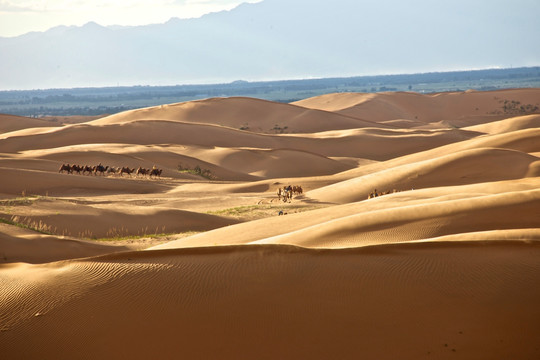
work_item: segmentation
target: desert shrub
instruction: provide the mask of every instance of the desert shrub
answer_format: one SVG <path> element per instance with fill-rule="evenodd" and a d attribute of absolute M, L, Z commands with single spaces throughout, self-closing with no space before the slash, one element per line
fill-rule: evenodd
<path fill-rule="evenodd" d="M 200 176 L 210 180 L 214 180 L 218 178 L 208 169 L 204 169 L 197 165 L 193 168 L 183 166 L 182 164 L 178 164 L 177 169 L 179 172 L 184 173 L 188 173 Z"/>

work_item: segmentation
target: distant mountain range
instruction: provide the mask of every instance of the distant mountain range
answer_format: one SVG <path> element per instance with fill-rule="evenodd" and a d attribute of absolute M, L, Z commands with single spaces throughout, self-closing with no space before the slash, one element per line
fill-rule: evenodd
<path fill-rule="evenodd" d="M 539 8 L 530 1 L 519 0 L 513 5 L 498 0 L 493 2 L 458 0 L 444 3 L 425 0 L 416 0 L 398 3 L 388 0 L 377 1 L 347 0 L 319 1 L 297 0 L 265 0 L 254 4 L 243 4 L 230 11 L 209 14 L 200 18 L 183 20 L 174 18 L 163 24 L 134 27 L 104 27 L 92 22 L 80 27 L 57 27 L 41 33 L 30 33 L 12 38 L 0 38 L 0 90 L 129 85 L 163 85 L 228 82 L 239 79 L 261 80 L 417 72 L 495 67 L 532 66 L 540 64 L 540 47 L 536 45 L 540 27 L 535 11 L 527 11 L 526 6 Z M 521 26 L 513 26 L 516 15 Z"/>

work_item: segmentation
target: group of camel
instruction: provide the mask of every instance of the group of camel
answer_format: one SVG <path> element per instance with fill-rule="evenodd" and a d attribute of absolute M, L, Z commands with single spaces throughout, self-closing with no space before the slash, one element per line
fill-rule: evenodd
<path fill-rule="evenodd" d="M 116 174 L 122 176 L 125 174 L 129 175 L 133 174 L 152 177 L 153 176 L 160 177 L 162 173 L 162 169 L 159 169 L 154 166 L 152 169 L 148 169 L 140 167 L 138 169 L 126 167 L 121 167 L 105 166 L 101 164 L 101 163 L 95 166 L 84 165 L 79 165 L 75 164 L 71 165 L 69 164 L 62 164 L 59 170 L 60 173 L 67 172 L 65 173 L 71 174 L 75 173 L 85 175 L 85 174 L 90 175 L 98 175 L 98 174 L 102 175 L 109 174 L 114 175 Z"/>
<path fill-rule="evenodd" d="M 290 202 L 293 196 L 293 195 L 298 194 L 298 195 L 303 193 L 303 190 L 301 186 L 296 186 L 287 185 L 289 186 L 285 186 L 282 188 L 278 188 L 277 195 L 279 200 L 283 200 L 283 202 Z"/>
<path fill-rule="evenodd" d="M 396 189 L 393 189 L 391 192 L 390 190 L 386 191 L 378 192 L 377 189 L 375 189 L 368 195 L 368 199 L 374 198 L 377 197 L 384 195 L 385 195 L 398 192 Z"/>

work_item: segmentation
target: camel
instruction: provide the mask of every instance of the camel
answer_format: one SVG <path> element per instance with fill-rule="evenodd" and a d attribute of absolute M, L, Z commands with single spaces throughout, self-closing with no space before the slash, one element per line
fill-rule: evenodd
<path fill-rule="evenodd" d="M 79 165 L 72 165 L 71 168 L 72 172 L 75 172 L 80 175 L 82 170 L 83 170 L 83 167 Z"/>
<path fill-rule="evenodd" d="M 111 166 L 107 171 L 107 174 L 114 174 L 112 175 L 119 173 L 120 173 L 121 168 L 120 170 L 120 168 Z"/>
<path fill-rule="evenodd" d="M 150 172 L 149 176 L 152 177 L 152 175 L 154 175 L 158 177 L 160 177 L 162 172 L 162 169 L 153 168 Z"/>
<path fill-rule="evenodd" d="M 62 164 L 62 165 L 59 170 L 59 173 L 66 171 L 69 174 L 73 173 L 72 172 L 72 168 L 69 163 L 67 164 Z"/>
<path fill-rule="evenodd" d="M 98 172 L 102 174 L 100 175 L 104 175 L 105 171 L 110 167 L 108 166 L 104 166 L 100 164 L 94 167 L 94 174 L 96 175 Z"/>
<path fill-rule="evenodd" d="M 126 174 L 131 175 L 134 171 L 135 173 L 135 168 L 131 169 L 128 167 L 122 167 L 121 171 L 120 169 L 120 173 L 121 177 L 124 173 L 128 173 Z"/>
<path fill-rule="evenodd" d="M 148 175 L 150 174 L 150 170 L 148 169 L 144 169 L 146 168 L 139 167 L 137 170 L 136 175 Z"/>
<path fill-rule="evenodd" d="M 284 187 L 282 193 L 282 198 L 283 202 L 291 202 L 292 196 L 292 190 L 288 190 L 288 188 L 286 187 Z"/>
<path fill-rule="evenodd" d="M 74 172 L 85 175 L 86 173 L 91 174 L 97 175 L 99 173 L 100 175 L 111 174 L 120 174 L 121 177 L 125 173 L 131 176 L 131 174 L 136 172 L 136 175 L 145 175 L 160 177 L 163 170 L 159 169 L 155 166 L 151 169 L 147 169 L 140 167 L 136 170 L 133 168 L 125 167 L 121 167 L 105 166 L 100 163 L 95 166 L 83 165 L 72 165 L 68 164 L 62 164 L 59 170 L 60 173 L 63 172 L 70 174 Z"/>
<path fill-rule="evenodd" d="M 95 168 L 88 166 L 90 165 L 85 165 L 82 170 L 82 173 L 84 176 L 85 172 L 89 172 L 87 173 L 89 174 L 93 173 L 94 169 Z"/>

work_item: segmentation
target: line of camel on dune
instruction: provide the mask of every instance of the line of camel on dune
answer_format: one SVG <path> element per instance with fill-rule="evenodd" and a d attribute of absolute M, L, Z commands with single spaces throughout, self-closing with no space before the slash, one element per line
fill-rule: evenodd
<path fill-rule="evenodd" d="M 105 166 L 100 163 L 94 166 L 84 165 L 79 165 L 75 164 L 71 165 L 69 163 L 65 164 L 62 164 L 58 172 L 63 173 L 71 174 L 75 173 L 83 175 L 87 174 L 88 175 L 106 175 L 118 175 L 123 176 L 124 173 L 130 176 L 133 174 L 144 176 L 155 177 L 160 177 L 162 173 L 162 169 L 159 169 L 155 166 L 151 169 L 144 168 L 139 166 L 136 170 L 135 168 L 123 167 Z"/>
<path fill-rule="evenodd" d="M 401 192 L 399 190 L 393 189 L 392 191 L 388 190 L 389 191 L 384 191 L 378 192 L 377 189 L 375 189 L 368 195 L 368 199 L 369 199 L 385 195 L 393 193 Z"/>

